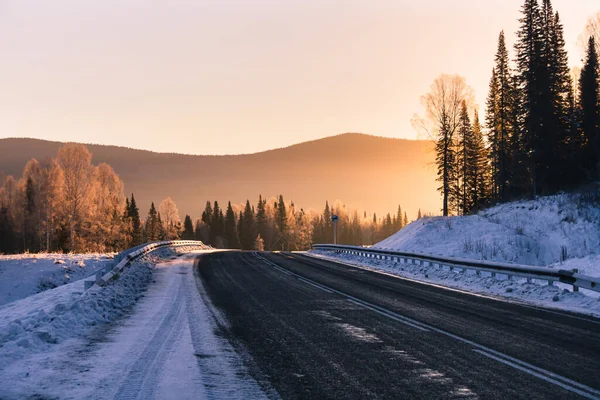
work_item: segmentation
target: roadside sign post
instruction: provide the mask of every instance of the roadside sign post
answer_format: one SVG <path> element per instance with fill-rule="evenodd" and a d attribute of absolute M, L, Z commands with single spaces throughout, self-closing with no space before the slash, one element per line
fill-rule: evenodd
<path fill-rule="evenodd" d="M 332 221 L 334 229 L 334 244 L 337 244 L 337 223 L 339 219 L 339 218 L 336 214 L 332 215 Z"/>

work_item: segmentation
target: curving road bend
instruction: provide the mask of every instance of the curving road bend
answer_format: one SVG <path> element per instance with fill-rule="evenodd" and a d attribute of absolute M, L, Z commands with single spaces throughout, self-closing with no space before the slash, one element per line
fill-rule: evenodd
<path fill-rule="evenodd" d="M 420 283 L 297 254 L 280 253 L 223 252 L 203 255 L 197 259 L 195 267 L 210 300 L 227 320 L 222 333 L 239 353 L 246 354 L 245 365 L 252 376 L 266 391 L 273 387 L 282 398 L 391 398 L 440 399 L 444 398 L 519 399 L 555 399 L 600 398 L 600 320 L 583 316 L 501 301 Z"/>

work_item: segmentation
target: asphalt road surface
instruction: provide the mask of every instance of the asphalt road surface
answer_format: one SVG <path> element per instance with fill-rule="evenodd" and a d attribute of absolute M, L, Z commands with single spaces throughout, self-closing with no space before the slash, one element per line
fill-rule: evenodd
<path fill-rule="evenodd" d="M 279 253 L 223 252 L 204 255 L 197 259 L 195 268 L 212 303 L 227 317 L 221 332 L 245 358 L 246 367 L 259 384 L 278 393 L 284 399 L 344 398 L 439 399 L 446 398 L 517 399 L 557 399 L 600 398 L 600 320 L 573 314 L 506 302 L 407 280 L 297 254 Z"/>

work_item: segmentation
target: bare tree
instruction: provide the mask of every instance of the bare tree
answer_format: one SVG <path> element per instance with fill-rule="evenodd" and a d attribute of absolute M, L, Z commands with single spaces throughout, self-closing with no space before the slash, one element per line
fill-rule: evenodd
<path fill-rule="evenodd" d="M 418 130 L 424 133 L 435 142 L 436 160 L 438 175 L 438 180 L 441 184 L 439 189 L 443 197 L 443 203 L 442 212 L 445 217 L 449 212 L 449 203 L 453 194 L 453 186 L 455 175 L 455 134 L 460 122 L 461 103 L 465 101 L 468 106 L 473 105 L 473 91 L 464 78 L 457 75 L 447 75 L 443 74 L 435 80 L 427 94 L 421 97 L 421 102 L 425 110 L 425 117 L 417 115 L 412 119 L 413 126 Z"/>
<path fill-rule="evenodd" d="M 578 44 L 583 57 L 586 53 L 588 42 L 590 37 L 594 37 L 597 55 L 598 53 L 600 56 L 600 10 L 596 14 L 588 18 L 586 25 L 583 32 L 579 35 Z"/>
<path fill-rule="evenodd" d="M 64 205 L 65 215 L 68 222 L 70 237 L 70 250 L 75 251 L 76 228 L 83 218 L 85 209 L 89 204 L 86 200 L 90 190 L 94 173 L 94 169 L 91 163 L 92 155 L 84 145 L 70 143 L 60 147 L 57 157 L 57 161 L 63 171 L 64 177 Z"/>

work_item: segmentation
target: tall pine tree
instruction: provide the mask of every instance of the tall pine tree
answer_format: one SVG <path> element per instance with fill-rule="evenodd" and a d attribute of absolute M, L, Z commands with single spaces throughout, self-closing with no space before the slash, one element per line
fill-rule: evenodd
<path fill-rule="evenodd" d="M 227 247 L 231 249 L 235 249 L 239 248 L 239 242 L 237 229 L 236 224 L 236 219 L 235 214 L 231 205 L 231 202 L 228 202 L 228 205 L 225 216 L 225 238 L 227 242 Z"/>
<path fill-rule="evenodd" d="M 583 157 L 583 169 L 587 172 L 589 180 L 596 180 L 600 179 L 600 109 L 599 66 L 598 55 L 595 50 L 595 41 L 594 37 L 590 37 L 588 43 L 584 67 L 581 72 L 579 83 L 579 104 L 581 116 L 581 123 L 582 133 L 585 144 L 585 152 Z"/>
<path fill-rule="evenodd" d="M 193 223 L 190 216 L 186 214 L 184 221 L 184 225 L 183 229 L 182 238 L 184 240 L 194 240 L 195 236 Z"/>
<path fill-rule="evenodd" d="M 522 150 L 526 155 L 530 193 L 535 196 L 538 192 L 538 182 L 543 174 L 541 160 L 545 159 L 543 142 L 544 138 L 544 102 L 542 98 L 544 94 L 543 85 L 548 84 L 546 77 L 544 61 L 542 57 L 542 31 L 541 14 L 537 0 L 525 0 L 521 11 L 520 28 L 517 34 L 517 41 L 515 45 L 516 57 L 516 72 L 518 92 L 520 96 L 519 107 L 519 138 L 523 146 Z"/>

